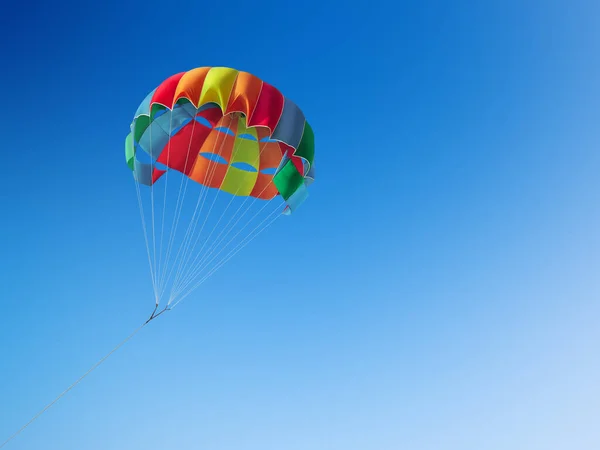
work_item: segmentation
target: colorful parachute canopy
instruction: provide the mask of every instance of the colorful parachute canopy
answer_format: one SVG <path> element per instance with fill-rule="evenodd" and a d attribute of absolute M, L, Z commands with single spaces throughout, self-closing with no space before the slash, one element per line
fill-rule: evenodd
<path fill-rule="evenodd" d="M 150 93 L 139 106 L 126 139 L 126 160 L 138 183 L 150 186 L 157 182 L 167 170 L 174 170 L 205 186 L 220 189 L 236 196 L 247 196 L 268 200 L 280 195 L 286 202 L 289 210 L 293 211 L 307 196 L 307 187 L 314 179 L 314 134 L 299 107 L 272 86 L 251 74 L 226 67 L 202 67 L 171 76 Z M 152 164 L 141 162 L 137 157 L 139 149 L 151 157 Z"/>
<path fill-rule="evenodd" d="M 224 67 L 202 67 L 171 76 L 146 96 L 136 111 L 125 145 L 127 163 L 134 175 L 154 293 L 157 307 L 169 288 L 167 308 L 177 304 L 284 213 L 290 215 L 307 197 L 307 188 L 314 179 L 314 134 L 301 109 L 271 85 L 248 73 Z"/>

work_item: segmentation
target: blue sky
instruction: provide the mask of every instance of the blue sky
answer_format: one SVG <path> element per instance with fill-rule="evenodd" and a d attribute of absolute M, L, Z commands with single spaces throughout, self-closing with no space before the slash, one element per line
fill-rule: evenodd
<path fill-rule="evenodd" d="M 201 66 L 228 66 L 253 73 L 273 84 L 302 107 L 316 133 L 317 179 L 303 208 L 262 235 L 176 309 L 152 323 L 5 449 L 227 449 L 262 450 L 597 449 L 600 445 L 600 379 L 598 315 L 600 311 L 600 218 L 598 105 L 600 100 L 598 6 L 593 2 L 539 1 L 469 2 L 372 2 L 175 2 L 104 2 L 13 5 L 1 19 L 3 166 L 0 228 L 2 295 L 0 322 L 0 441 L 4 440 L 143 321 L 154 306 L 135 192 L 123 156 L 123 142 L 133 114 L 146 93 L 171 74 Z M 291 255 L 290 265 L 265 275 L 264 269 L 284 244 Z"/>

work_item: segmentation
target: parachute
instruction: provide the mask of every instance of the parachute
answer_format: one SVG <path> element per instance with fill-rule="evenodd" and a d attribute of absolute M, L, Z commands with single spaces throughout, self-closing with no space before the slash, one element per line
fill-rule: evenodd
<path fill-rule="evenodd" d="M 307 188 L 314 180 L 314 133 L 299 107 L 274 87 L 251 74 L 226 67 L 201 67 L 171 76 L 150 92 L 138 107 L 125 140 L 126 163 L 132 172 L 138 200 L 155 300 L 154 310 L 148 320 L 139 327 L 5 441 L 0 446 L 5 446 L 79 383 L 152 320 L 178 304 L 276 220 L 295 211 L 308 196 Z M 158 312 L 158 305 L 169 290 L 167 305 Z"/>
<path fill-rule="evenodd" d="M 308 196 L 308 187 L 314 180 L 314 133 L 300 108 L 273 86 L 249 73 L 225 67 L 200 67 L 168 78 L 146 96 L 136 111 L 125 141 L 126 162 L 134 177 L 155 300 L 155 310 L 169 291 L 166 309 L 174 307 L 281 216 L 293 213 Z"/>

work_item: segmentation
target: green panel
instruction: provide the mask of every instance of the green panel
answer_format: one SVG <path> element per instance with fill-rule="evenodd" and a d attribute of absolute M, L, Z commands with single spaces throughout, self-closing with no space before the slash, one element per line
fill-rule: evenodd
<path fill-rule="evenodd" d="M 305 126 L 302 138 L 297 150 L 295 154 L 307 160 L 312 167 L 314 160 L 315 145 L 314 140 L 314 133 L 308 122 L 305 122 Z"/>
<path fill-rule="evenodd" d="M 131 133 L 129 133 L 126 138 L 125 143 L 125 153 L 127 164 L 131 170 L 134 170 L 134 163 L 135 151 L 133 141 L 133 137 Z"/>
<path fill-rule="evenodd" d="M 302 185 L 304 179 L 302 174 L 299 173 L 291 160 L 289 160 L 278 173 L 274 176 L 273 181 L 282 197 L 286 200 Z"/>
<path fill-rule="evenodd" d="M 168 109 L 170 109 L 161 104 L 155 103 L 156 104 L 152 104 L 150 114 L 151 119 L 154 120 L 156 114 L 161 111 Z"/>
<path fill-rule="evenodd" d="M 141 137 L 150 124 L 150 118 L 147 116 L 139 116 L 134 123 L 133 136 L 135 142 L 139 142 Z"/>

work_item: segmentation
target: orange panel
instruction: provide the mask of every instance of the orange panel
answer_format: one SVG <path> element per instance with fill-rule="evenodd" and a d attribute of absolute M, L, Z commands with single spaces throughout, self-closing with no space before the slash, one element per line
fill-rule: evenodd
<path fill-rule="evenodd" d="M 261 142 L 263 139 L 271 137 L 271 133 L 268 128 L 259 126 L 255 128 L 258 136 L 260 153 L 260 164 L 259 171 L 270 168 L 278 168 L 284 153 L 284 148 L 283 150 L 278 142 Z"/>
<path fill-rule="evenodd" d="M 221 131 L 213 129 L 198 151 L 198 153 L 211 153 L 219 155 L 229 162 L 231 158 L 235 142 L 235 136 L 229 135 Z M 237 130 L 237 120 L 232 120 L 231 115 L 223 118 L 215 125 L 215 128 L 222 126 L 231 129 L 235 134 Z"/>
<path fill-rule="evenodd" d="M 245 72 L 239 72 L 233 87 L 226 110 L 226 113 L 235 112 L 243 112 L 247 118 L 250 117 L 257 103 L 263 83 L 260 79 L 253 75 Z"/>
<path fill-rule="evenodd" d="M 197 108 L 205 78 L 211 68 L 208 67 L 199 68 L 193 69 L 185 73 L 178 83 L 173 102 L 174 103 L 181 98 L 188 98 Z"/>
<path fill-rule="evenodd" d="M 278 142 L 265 142 L 260 144 L 260 158 L 259 171 L 272 168 L 277 168 L 281 162 L 283 154 Z"/>
<path fill-rule="evenodd" d="M 219 189 L 227 172 L 228 165 L 212 161 L 204 157 L 199 155 L 189 176 L 193 180 L 203 185 Z"/>
<path fill-rule="evenodd" d="M 255 186 L 250 195 L 254 197 L 266 200 L 270 200 L 279 194 L 278 190 L 272 181 L 274 176 L 261 173 L 259 173 Z"/>
<path fill-rule="evenodd" d="M 255 127 L 259 141 L 263 140 L 265 138 L 270 138 L 272 134 L 270 130 L 266 127 L 262 126 L 257 126 Z"/>

